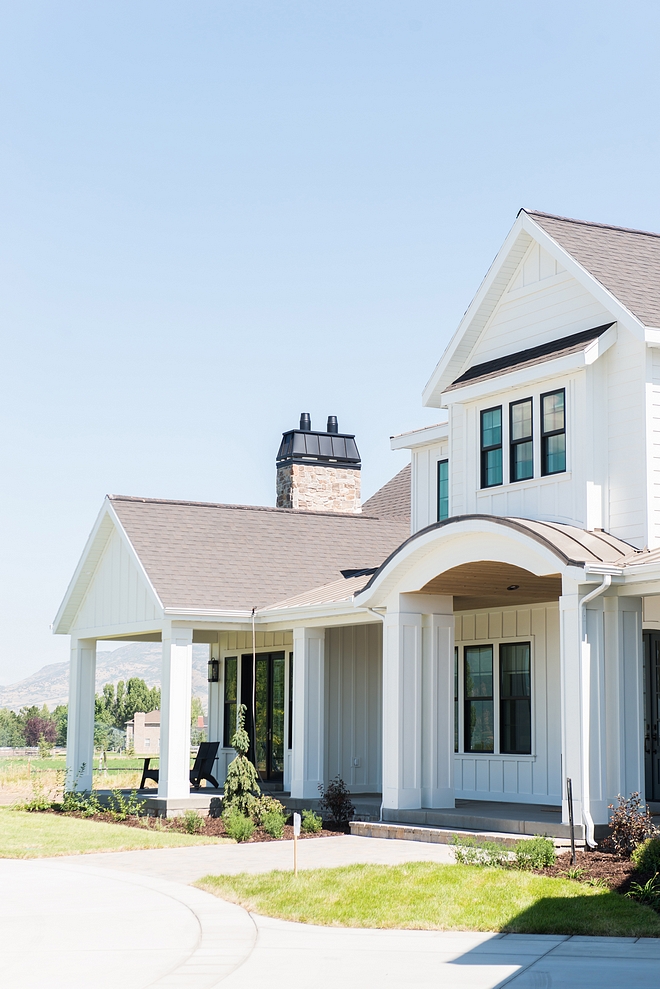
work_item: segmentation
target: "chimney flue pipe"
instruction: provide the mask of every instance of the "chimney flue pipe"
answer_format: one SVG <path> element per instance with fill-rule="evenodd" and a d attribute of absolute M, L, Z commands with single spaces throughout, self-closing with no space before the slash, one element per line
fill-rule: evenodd
<path fill-rule="evenodd" d="M 311 417 L 309 413 L 303 412 L 300 417 L 300 425 L 299 427 L 300 431 L 311 431 Z"/>
<path fill-rule="evenodd" d="M 327 433 L 331 433 L 338 434 L 338 421 L 336 416 L 328 416 L 327 423 Z"/>

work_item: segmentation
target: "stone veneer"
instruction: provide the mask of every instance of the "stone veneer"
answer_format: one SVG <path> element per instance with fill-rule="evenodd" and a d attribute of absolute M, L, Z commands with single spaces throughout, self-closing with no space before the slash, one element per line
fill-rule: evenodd
<path fill-rule="evenodd" d="M 318 463 L 296 464 L 278 467 L 276 485 L 277 507 L 317 511 L 345 513 L 361 513 L 361 502 L 360 498 L 361 482 L 360 470 L 325 466 Z"/>

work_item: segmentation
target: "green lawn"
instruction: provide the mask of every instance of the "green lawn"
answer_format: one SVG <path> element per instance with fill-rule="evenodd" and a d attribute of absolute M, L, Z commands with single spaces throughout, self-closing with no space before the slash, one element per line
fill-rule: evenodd
<path fill-rule="evenodd" d="M 358 865 L 300 872 L 296 879 L 291 872 L 208 876 L 195 885 L 259 914 L 310 924 L 350 927 L 495 931 L 528 933 L 631 936 L 660 936 L 660 915 L 616 893 L 567 880 L 510 870 L 419 862 L 398 866 Z"/>
<path fill-rule="evenodd" d="M 117 824 L 111 824 L 45 813 L 29 813 L 0 808 L 0 858 L 31 858 L 110 851 L 118 851 L 222 843 L 226 843 L 228 839 L 203 837 L 184 834 L 149 831 Z"/>

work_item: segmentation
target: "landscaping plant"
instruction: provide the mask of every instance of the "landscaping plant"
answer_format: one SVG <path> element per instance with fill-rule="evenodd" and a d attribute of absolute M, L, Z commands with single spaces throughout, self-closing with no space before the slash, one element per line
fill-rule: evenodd
<path fill-rule="evenodd" d="M 251 815 L 257 825 L 261 825 L 267 815 L 273 813 L 285 816 L 284 805 L 276 798 L 268 794 L 263 794 L 256 799 L 252 810 Z"/>
<path fill-rule="evenodd" d="M 255 825 L 251 818 L 240 811 L 237 806 L 229 808 L 223 817 L 223 819 L 227 833 L 230 837 L 239 843 L 250 839 L 254 831 Z"/>
<path fill-rule="evenodd" d="M 485 866 L 492 867 L 503 867 L 511 862 L 512 853 L 509 848 L 496 842 L 488 841 L 480 841 L 470 836 L 461 836 L 454 834 L 450 843 L 454 849 L 456 862 L 463 865 Z"/>
<path fill-rule="evenodd" d="M 317 814 L 311 809 L 302 810 L 302 815 L 301 830 L 305 833 L 319 833 L 322 829 L 323 825 L 321 816 Z"/>
<path fill-rule="evenodd" d="M 337 823 L 345 823 L 351 820 L 355 813 L 355 809 L 350 798 L 350 792 L 339 774 L 325 788 L 320 783 L 318 788 L 321 795 L 320 804 L 321 810 L 327 813 Z"/>
<path fill-rule="evenodd" d="M 642 811 L 642 800 L 639 792 L 635 792 L 627 799 L 619 794 L 617 798 L 617 806 L 609 805 L 609 809 L 613 811 L 610 821 L 610 834 L 603 844 L 610 847 L 619 855 L 630 857 L 633 851 L 647 839 L 657 834 L 657 830 L 654 826 L 648 806 Z"/>
<path fill-rule="evenodd" d="M 189 834 L 199 834 L 204 828 L 204 819 L 195 809 L 187 809 L 183 815 L 183 824 L 185 832 Z"/>
<path fill-rule="evenodd" d="M 641 872 L 647 873 L 648 872 L 660 873 L 660 836 L 654 836 L 646 839 L 634 849 L 631 855 L 631 859 L 636 868 Z"/>
<path fill-rule="evenodd" d="M 143 811 L 146 804 L 146 800 L 138 798 L 137 791 L 133 789 L 129 797 L 125 797 L 121 790 L 117 789 L 112 789 L 108 804 L 108 811 L 116 821 L 122 821 L 128 818 L 140 816 Z"/>
<path fill-rule="evenodd" d="M 277 839 L 281 839 L 284 834 L 284 829 L 286 818 L 283 813 L 274 810 L 268 812 L 263 816 L 262 823 L 263 830 L 271 837 Z"/>
<path fill-rule="evenodd" d="M 259 796 L 259 784 L 256 769 L 247 756 L 250 746 L 249 736 L 245 728 L 245 718 L 246 706 L 242 704 L 238 706 L 236 731 L 231 739 L 231 744 L 237 753 L 235 759 L 229 764 L 224 787 L 224 807 L 226 812 L 235 809 L 243 816 L 248 817 L 254 812 Z"/>
<path fill-rule="evenodd" d="M 644 884 L 632 883 L 630 889 L 625 895 L 643 905 L 649 906 L 654 909 L 660 912 L 660 879 L 657 873 Z"/>
<path fill-rule="evenodd" d="M 518 868 L 530 870 L 544 868 L 555 864 L 556 858 L 556 851 L 553 842 L 546 837 L 536 835 L 533 839 L 520 841 L 516 844 L 515 851 L 516 863 Z"/>

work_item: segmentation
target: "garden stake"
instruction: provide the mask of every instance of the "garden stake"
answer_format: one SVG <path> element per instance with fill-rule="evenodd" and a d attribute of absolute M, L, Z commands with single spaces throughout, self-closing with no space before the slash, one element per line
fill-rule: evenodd
<path fill-rule="evenodd" d="M 571 844 L 571 865 L 574 866 L 576 861 L 574 821 L 573 811 L 572 778 L 567 778 L 566 782 L 567 788 L 567 798 L 569 817 L 570 836 Z"/>

